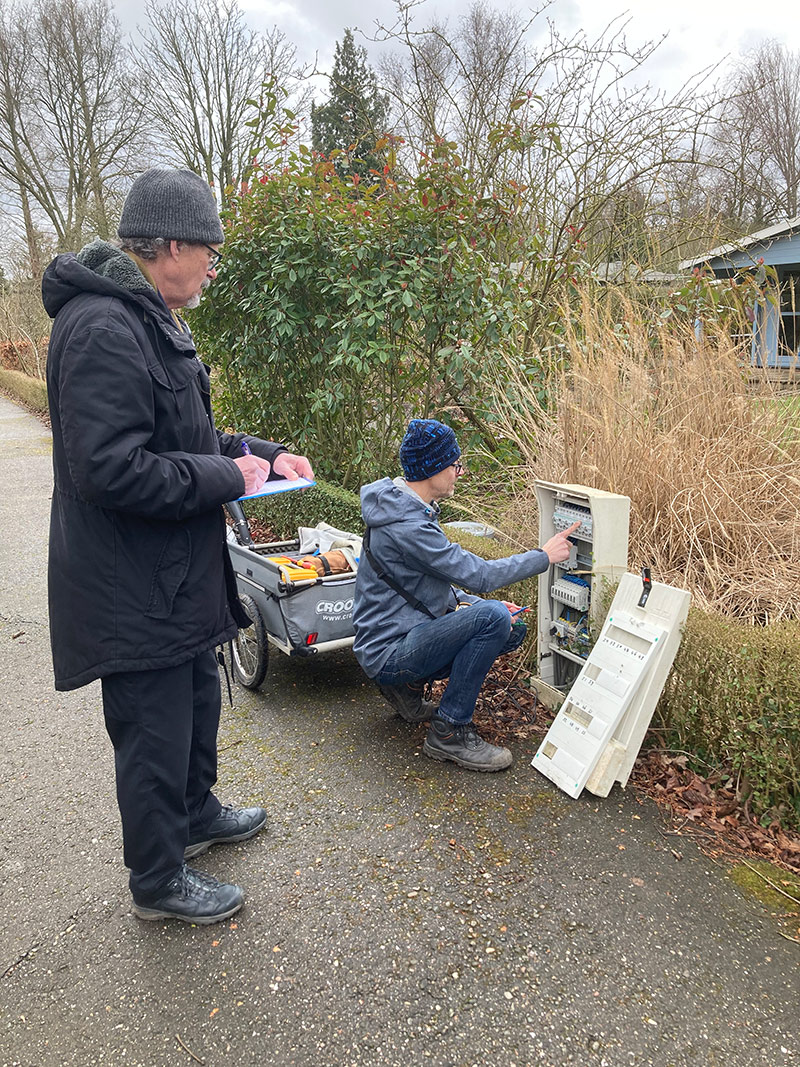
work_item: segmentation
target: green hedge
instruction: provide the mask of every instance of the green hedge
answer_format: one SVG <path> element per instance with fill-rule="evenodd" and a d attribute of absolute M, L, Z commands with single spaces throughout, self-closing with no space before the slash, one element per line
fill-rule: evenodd
<path fill-rule="evenodd" d="M 758 628 L 691 609 L 678 655 L 656 711 L 670 745 L 690 751 L 714 766 L 731 765 L 744 791 L 750 790 L 752 810 L 766 822 L 775 815 L 788 826 L 800 827 L 800 622 L 789 621 Z"/>
<path fill-rule="evenodd" d="M 6 368 L 0 368 L 0 388 L 28 409 L 39 414 L 47 414 L 49 410 L 48 405 L 46 384 L 44 380 L 29 376 L 21 372 Z"/>
<path fill-rule="evenodd" d="M 469 551 L 485 559 L 502 559 L 520 550 L 507 547 L 502 541 L 493 538 L 479 537 L 460 530 L 446 529 L 447 536 L 452 541 L 456 542 Z M 531 610 L 523 614 L 530 631 L 536 627 L 530 624 L 536 620 L 537 604 L 538 575 L 494 591 L 490 596 L 494 599 L 506 600 L 517 603 L 521 606 L 528 606 Z"/>

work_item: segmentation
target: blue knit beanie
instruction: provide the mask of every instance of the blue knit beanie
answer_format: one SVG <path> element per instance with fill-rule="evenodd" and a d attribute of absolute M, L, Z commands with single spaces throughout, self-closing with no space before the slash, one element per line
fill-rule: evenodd
<path fill-rule="evenodd" d="M 412 419 L 400 446 L 400 460 L 406 480 L 411 482 L 422 481 L 438 473 L 456 462 L 461 454 L 454 431 L 448 426 L 436 420 L 430 419 Z"/>

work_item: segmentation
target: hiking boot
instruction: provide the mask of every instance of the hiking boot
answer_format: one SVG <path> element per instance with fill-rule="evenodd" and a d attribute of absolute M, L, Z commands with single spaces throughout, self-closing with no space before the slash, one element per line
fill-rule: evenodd
<path fill-rule="evenodd" d="M 237 842 L 245 840 L 255 835 L 266 825 L 267 813 L 265 809 L 258 807 L 242 808 L 238 809 L 228 806 L 223 806 L 201 839 L 189 842 L 184 851 L 184 859 L 189 859 L 205 852 L 212 844 Z"/>
<path fill-rule="evenodd" d="M 409 684 L 403 684 L 395 686 L 378 685 L 379 690 L 385 699 L 405 721 L 415 723 L 430 720 L 436 713 L 438 705 L 430 701 L 423 700 L 422 696 L 424 684 L 419 682 L 419 687 Z"/>
<path fill-rule="evenodd" d="M 186 922 L 202 925 L 212 924 L 227 919 L 238 911 L 244 903 L 244 892 L 238 885 L 222 883 L 213 877 L 189 867 L 184 863 L 178 873 L 167 885 L 162 895 L 156 898 L 133 903 L 133 912 L 142 920 L 155 920 L 173 918 Z"/>
<path fill-rule="evenodd" d="M 508 749 L 487 743 L 478 734 L 472 722 L 458 725 L 449 722 L 439 717 L 434 717 L 431 721 L 427 735 L 423 745 L 423 752 L 431 758 L 442 761 L 450 760 L 465 768 L 477 771 L 488 772 L 498 771 L 507 768 L 512 762 L 512 754 Z"/>

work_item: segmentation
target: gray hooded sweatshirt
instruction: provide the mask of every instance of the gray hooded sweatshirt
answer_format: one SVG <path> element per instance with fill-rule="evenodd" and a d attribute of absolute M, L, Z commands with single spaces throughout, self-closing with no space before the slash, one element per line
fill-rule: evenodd
<path fill-rule="evenodd" d="M 427 504 L 401 479 L 384 478 L 361 488 L 362 516 L 366 525 L 372 529 L 370 551 L 396 583 L 424 604 L 437 619 L 454 609 L 458 603 L 473 602 L 476 598 L 452 588 L 453 583 L 478 594 L 488 593 L 504 586 L 545 571 L 550 563 L 545 552 L 538 549 L 496 560 L 484 560 L 448 540 L 438 521 L 439 507 L 435 502 Z M 430 621 L 427 615 L 414 608 L 375 573 L 363 552 L 359 562 L 354 604 L 355 654 L 365 673 L 372 679 L 378 675 L 397 641 L 418 625 Z"/>

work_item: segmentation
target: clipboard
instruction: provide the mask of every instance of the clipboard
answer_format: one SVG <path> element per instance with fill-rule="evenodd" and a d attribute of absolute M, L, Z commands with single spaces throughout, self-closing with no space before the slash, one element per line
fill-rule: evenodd
<path fill-rule="evenodd" d="M 238 497 L 239 501 L 250 500 L 275 494 L 298 489 L 304 489 L 315 486 L 317 481 L 307 479 L 299 476 L 297 479 L 278 479 L 271 481 L 267 481 L 258 491 Z"/>

